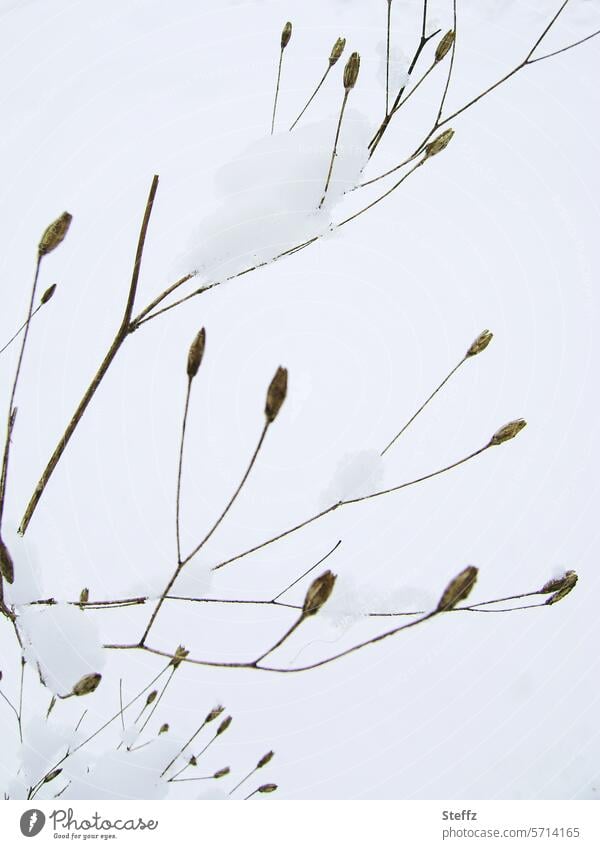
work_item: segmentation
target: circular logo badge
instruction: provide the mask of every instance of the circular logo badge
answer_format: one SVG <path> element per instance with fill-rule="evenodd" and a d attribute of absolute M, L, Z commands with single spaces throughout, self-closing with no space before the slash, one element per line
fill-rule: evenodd
<path fill-rule="evenodd" d="M 32 837 L 38 835 L 45 825 L 45 815 L 40 809 L 31 809 L 24 812 L 20 819 L 20 828 L 23 835 L 27 837 Z"/>

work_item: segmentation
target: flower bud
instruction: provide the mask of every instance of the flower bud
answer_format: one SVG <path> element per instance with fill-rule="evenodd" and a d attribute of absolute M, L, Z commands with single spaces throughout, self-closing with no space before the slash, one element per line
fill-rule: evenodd
<path fill-rule="evenodd" d="M 171 661 L 170 665 L 172 665 L 174 669 L 177 669 L 181 664 L 184 659 L 188 656 L 189 652 L 181 644 L 177 649 Z"/>
<path fill-rule="evenodd" d="M 282 50 L 286 48 L 291 38 L 292 32 L 292 23 L 288 21 L 284 26 L 281 36 L 281 48 Z"/>
<path fill-rule="evenodd" d="M 213 776 L 214 779 L 219 779 L 229 774 L 230 772 L 230 768 L 228 767 L 224 767 L 215 772 Z"/>
<path fill-rule="evenodd" d="M 14 581 L 14 566 L 12 558 L 8 549 L 3 540 L 0 537 L 0 575 L 6 580 L 8 584 L 12 584 Z"/>
<path fill-rule="evenodd" d="M 38 247 L 38 253 L 40 257 L 49 253 L 59 246 L 67 234 L 73 216 L 67 212 L 63 212 L 60 216 L 47 227 L 43 234 Z"/>
<path fill-rule="evenodd" d="M 56 284 L 52 284 L 51 286 L 47 288 L 45 292 L 42 295 L 40 299 L 41 304 L 46 304 L 53 296 L 57 288 Z"/>
<path fill-rule="evenodd" d="M 98 687 L 101 681 L 102 677 L 99 673 L 93 673 L 84 676 L 76 683 L 72 690 L 72 695 L 79 696 L 84 696 L 93 693 Z"/>
<path fill-rule="evenodd" d="M 196 336 L 191 345 L 188 353 L 187 366 L 187 374 L 189 379 L 192 380 L 196 375 L 200 367 L 204 353 L 206 337 L 205 329 L 203 327 Z"/>
<path fill-rule="evenodd" d="M 337 576 L 333 574 L 330 570 L 328 570 L 313 581 L 307 592 L 303 606 L 303 616 L 311 616 L 316 614 L 326 602 L 332 593 Z"/>
<path fill-rule="evenodd" d="M 567 572 L 562 580 L 562 585 L 558 587 L 557 591 L 546 601 L 546 605 L 552 605 L 560 601 L 572 591 L 577 583 L 578 577 L 574 571 Z"/>
<path fill-rule="evenodd" d="M 448 53 L 455 41 L 455 32 L 450 29 L 443 37 L 436 48 L 435 55 L 435 63 L 440 62 Z"/>
<path fill-rule="evenodd" d="M 508 423 L 495 432 L 490 441 L 490 445 L 498 445 L 503 443 L 516 437 L 521 430 L 526 426 L 526 421 L 523 419 L 518 419 Z"/>
<path fill-rule="evenodd" d="M 256 768 L 257 769 L 263 768 L 266 765 L 271 761 L 274 755 L 274 751 L 270 751 L 264 755 L 258 762 Z"/>
<path fill-rule="evenodd" d="M 425 154 L 424 161 L 436 155 L 445 149 L 451 140 L 454 134 L 454 132 L 451 128 L 444 131 L 440 134 L 431 142 L 425 146 Z"/>
<path fill-rule="evenodd" d="M 266 784 L 264 785 L 263 785 L 258 788 L 258 792 L 261 793 L 266 794 L 274 792 L 279 788 L 276 784 Z"/>
<path fill-rule="evenodd" d="M 469 595 L 474 586 L 477 579 L 478 569 L 473 566 L 468 566 L 451 581 L 446 588 L 440 600 L 436 609 L 439 612 L 451 610 L 461 601 L 465 600 Z"/>
<path fill-rule="evenodd" d="M 287 381 L 288 373 L 286 369 L 279 366 L 270 384 L 268 389 L 265 410 L 265 414 L 268 422 L 272 423 L 277 416 L 286 397 L 287 391 Z"/>
<path fill-rule="evenodd" d="M 346 38 L 338 38 L 333 46 L 329 59 L 329 65 L 332 66 L 338 61 L 342 54 L 345 48 L 346 42 Z"/>
<path fill-rule="evenodd" d="M 558 578 L 549 580 L 542 588 L 539 592 L 542 594 L 551 593 L 561 590 L 567 583 L 573 583 L 573 586 L 577 581 L 577 575 L 574 571 L 570 570 L 564 573 L 565 574 Z"/>
<path fill-rule="evenodd" d="M 206 716 L 205 723 L 209 723 L 216 719 L 224 710 L 224 706 L 218 705 L 210 711 L 208 715 Z"/>
<path fill-rule="evenodd" d="M 492 340 L 493 336 L 492 332 L 486 329 L 475 339 L 469 348 L 466 353 L 466 357 L 470 357 L 475 356 L 484 351 Z"/>
<path fill-rule="evenodd" d="M 360 66 L 360 56 L 357 52 L 353 52 L 347 62 L 344 70 L 343 81 L 344 87 L 346 91 L 353 89 L 356 83 L 358 77 Z"/>
<path fill-rule="evenodd" d="M 219 736 L 227 730 L 230 725 L 232 721 L 232 716 L 227 716 L 221 723 L 217 729 L 216 736 Z"/>

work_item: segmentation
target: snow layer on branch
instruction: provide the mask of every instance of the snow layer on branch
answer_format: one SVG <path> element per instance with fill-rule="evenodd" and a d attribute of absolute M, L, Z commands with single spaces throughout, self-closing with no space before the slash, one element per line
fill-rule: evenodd
<path fill-rule="evenodd" d="M 85 675 L 102 671 L 105 660 L 96 626 L 88 614 L 76 607 L 65 604 L 58 604 L 47 608 L 31 607 L 22 609 L 19 618 L 19 627 L 27 641 L 24 650 L 25 659 L 35 668 L 39 667 L 47 686 L 52 693 L 59 695 L 66 695 L 70 693 L 74 685 Z"/>
<path fill-rule="evenodd" d="M 216 178 L 216 192 L 221 204 L 214 213 L 202 221 L 181 261 L 181 268 L 187 271 L 194 269 L 212 282 L 222 280 L 256 264 L 270 261 L 280 253 L 328 230 L 331 222 L 331 212 L 346 192 L 357 184 L 367 160 L 367 148 L 370 132 L 366 117 L 348 108 L 344 117 L 331 181 L 325 202 L 320 208 L 336 132 L 337 114 L 326 120 L 301 125 L 291 133 L 287 130 L 254 142 L 218 172 Z"/>
<path fill-rule="evenodd" d="M 360 497 L 376 491 L 383 482 L 384 474 L 383 461 L 377 449 L 365 449 L 344 456 L 340 462 L 332 479 L 323 493 L 322 503 L 328 506 L 338 501 Z"/>

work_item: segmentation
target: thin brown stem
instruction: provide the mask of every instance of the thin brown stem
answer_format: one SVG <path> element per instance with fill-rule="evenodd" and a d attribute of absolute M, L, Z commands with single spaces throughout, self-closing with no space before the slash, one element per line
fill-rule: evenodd
<path fill-rule="evenodd" d="M 179 562 L 153 611 L 139 643 L 144 643 L 166 598 L 176 581 L 182 569 L 203 547 L 217 529 L 230 510 L 243 488 L 255 464 L 269 428 L 270 422 L 266 420 L 256 447 L 242 478 L 224 509 L 200 543 L 194 548 L 190 554 Z"/>
<path fill-rule="evenodd" d="M 178 463 L 176 494 L 176 541 L 177 563 L 181 565 L 181 540 L 180 517 L 181 486 L 182 478 L 185 437 L 190 402 L 192 383 L 192 378 L 188 376 L 188 379 L 182 423 Z"/>
<path fill-rule="evenodd" d="M 271 129 L 271 135 L 273 135 L 274 131 L 277 107 L 279 94 L 281 75 L 282 66 L 284 51 L 284 46 L 282 46 L 280 52 L 278 67 L 276 87 L 273 107 Z"/>
<path fill-rule="evenodd" d="M 384 490 L 374 492 L 364 496 L 351 499 L 341 500 L 333 504 L 316 514 L 294 526 L 243 552 L 219 563 L 213 567 L 213 571 L 220 569 L 247 556 L 304 528 L 338 509 L 395 492 L 423 482 L 445 473 L 462 465 L 481 454 L 490 447 L 490 442 L 486 445 L 449 465 L 415 479 Z"/>
<path fill-rule="evenodd" d="M 390 51 L 391 29 L 391 14 L 392 0 L 388 0 L 387 17 L 386 36 L 386 82 L 385 105 L 385 115 L 389 115 L 389 83 L 390 61 Z"/>
<path fill-rule="evenodd" d="M 188 740 L 180 749 L 175 756 L 171 759 L 167 765 L 161 773 L 161 777 L 163 777 L 183 753 L 193 742 L 201 732 L 207 724 L 205 719 Z"/>
<path fill-rule="evenodd" d="M 248 780 L 258 771 L 258 767 L 254 767 L 244 778 L 235 785 L 228 795 L 231 796 L 236 791 Z"/>
<path fill-rule="evenodd" d="M 19 529 L 20 535 L 24 535 L 47 485 L 66 448 L 97 389 L 127 337 L 132 331 L 130 325 L 138 284 L 146 236 L 158 184 L 159 177 L 155 175 L 152 181 L 143 217 L 126 304 L 120 326 L 110 347 L 92 381 L 85 393 L 49 461 L 26 508 Z"/>
<path fill-rule="evenodd" d="M 288 131 L 292 131 L 305 113 L 316 96 L 325 82 L 331 70 L 332 65 L 328 63 L 327 69 L 303 108 L 295 120 L 290 127 Z"/>
<path fill-rule="evenodd" d="M 255 665 L 259 663 L 266 657 L 278 648 L 293 634 L 306 618 L 303 612 L 299 617 L 291 626 L 273 645 L 257 658 L 254 662 Z"/>
<path fill-rule="evenodd" d="M 311 572 L 317 568 L 331 556 L 338 548 L 341 544 L 342 540 L 339 540 L 333 548 L 322 557 L 312 566 L 291 583 L 278 593 L 271 601 L 271 603 L 275 604 L 281 596 L 297 584 Z"/>
<path fill-rule="evenodd" d="M 7 418 L 7 428 L 3 454 L 2 469 L 0 480 L 0 536 L 4 510 L 8 472 L 10 449 L 16 412 L 14 405 L 16 395 L 30 329 L 30 324 L 34 309 L 35 299 L 43 255 L 38 252 L 25 327 L 14 377 L 9 402 Z"/>
<path fill-rule="evenodd" d="M 324 189 L 323 195 L 319 204 L 319 208 L 322 208 L 327 194 L 330 183 L 337 151 L 340 133 L 344 114 L 350 91 L 350 89 L 345 89 L 344 95 L 338 121 L 336 131 L 329 167 Z"/>
<path fill-rule="evenodd" d="M 403 426 L 383 450 L 380 456 L 383 456 L 395 443 L 411 425 L 433 399 L 443 388 L 468 358 L 465 355 L 454 367 L 421 405 L 417 410 Z"/>
<path fill-rule="evenodd" d="M 41 302 L 35 309 L 32 313 L 30 318 L 25 320 L 15 333 L 13 335 L 4 345 L 0 350 L 0 355 L 7 350 L 10 345 L 17 339 L 20 334 L 28 325 L 33 319 L 42 307 L 43 305 Z"/>

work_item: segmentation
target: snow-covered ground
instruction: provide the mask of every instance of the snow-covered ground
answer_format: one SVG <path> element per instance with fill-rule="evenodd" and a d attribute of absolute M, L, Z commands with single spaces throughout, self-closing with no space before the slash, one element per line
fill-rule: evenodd
<path fill-rule="evenodd" d="M 210 771 L 228 764 L 240 779 L 269 748 L 277 752 L 263 779 L 277 782 L 279 798 L 597 798 L 599 785 L 597 500 L 599 407 L 596 396 L 598 297 L 598 40 L 526 69 L 455 121 L 453 142 L 378 206 L 338 231 L 334 226 L 392 184 L 388 181 L 341 197 L 347 189 L 392 167 L 411 152 L 440 96 L 446 69 L 436 69 L 396 120 L 368 165 L 364 148 L 385 107 L 385 4 L 355 0 L 257 0 L 253 2 L 26 0 L 0 3 L 1 344 L 24 318 L 38 235 L 65 208 L 75 216 L 65 244 L 44 261 L 41 287 L 59 283 L 55 297 L 35 320 L 17 404 L 5 537 L 16 563 L 15 602 L 34 597 L 78 598 L 83 586 L 97 599 L 159 592 L 174 566 L 175 481 L 188 345 L 201 325 L 207 328 L 207 351 L 191 397 L 182 503 L 183 551 L 199 542 L 231 495 L 261 432 L 265 390 L 278 364 L 289 369 L 289 394 L 246 487 L 227 520 L 176 585 L 182 594 L 269 599 L 342 540 L 326 565 L 339 576 L 331 601 L 273 656 L 281 666 L 309 664 L 382 630 L 365 611 L 434 607 L 447 581 L 469 563 L 481 568 L 474 599 L 534 590 L 566 568 L 579 572 L 577 590 L 557 606 L 505 615 L 452 614 L 310 672 L 293 675 L 182 666 L 154 715 L 156 728 L 168 721 L 170 732 L 132 757 L 114 741 L 132 742 L 128 726 L 96 741 L 93 767 L 78 753 L 65 798 L 158 797 L 155 763 L 167 761 L 213 705 L 223 703 L 235 722 L 205 760 Z M 149 610 L 135 607 L 92 615 L 62 607 L 28 610 L 23 625 L 52 690 L 61 694 L 87 671 L 103 672 L 102 685 L 92 697 L 59 702 L 45 723 L 49 694 L 25 679 L 26 751 L 5 731 L 0 752 L 0 788 L 16 796 L 24 791 L 15 766 L 29 779 L 51 764 L 85 707 L 90 708 L 77 740 L 119 707 L 119 679 L 126 699 L 158 673 L 163 661 L 142 653 L 100 653 L 99 643 L 136 640 Z M 219 280 L 319 234 L 316 244 L 203 295 L 145 326 L 128 339 L 53 477 L 23 542 L 14 531 L 37 478 L 120 322 L 144 203 L 154 173 L 161 177 L 146 246 L 138 298 L 140 308 L 182 272 L 198 270 L 195 286 Z M 459 2 L 457 53 L 447 108 L 454 111 L 521 61 L 558 6 L 558 0 Z M 226 661 L 253 659 L 290 625 L 289 611 L 267 607 L 172 604 L 162 610 L 150 643 L 172 651 L 182 642 L 196 656 Z M 409 480 L 452 462 L 483 444 L 498 426 L 522 415 L 529 423 L 518 439 L 423 485 L 347 508 L 209 577 L 210 566 L 285 529 L 336 501 Z M 469 362 L 381 461 L 379 452 L 486 326 L 496 334 L 488 350 Z M 394 0 L 391 81 L 401 79 L 419 33 L 421 2 Z M 360 79 L 350 98 L 330 193 L 321 211 L 318 206 L 341 102 L 343 63 L 353 49 L 361 53 Z M 545 43 L 547 53 L 600 28 L 598 0 L 573 0 Z M 326 67 L 332 43 L 343 34 L 348 48 L 294 134 L 286 132 Z M 2 690 L 14 695 L 19 673 L 13 632 L 0 625 Z M 269 136 L 281 27 L 288 18 L 295 26 L 284 60 L 275 136 Z M 445 31 L 452 25 L 451 2 L 430 1 L 430 25 Z M 0 358 L 0 378 L 5 405 L 17 349 Z M 9 707 L 0 703 L 3 728 L 17 731 Z M 182 784 L 173 796 L 198 797 L 196 784 Z M 306 580 L 289 593 L 302 602 Z"/>

